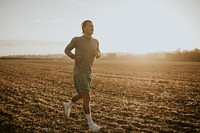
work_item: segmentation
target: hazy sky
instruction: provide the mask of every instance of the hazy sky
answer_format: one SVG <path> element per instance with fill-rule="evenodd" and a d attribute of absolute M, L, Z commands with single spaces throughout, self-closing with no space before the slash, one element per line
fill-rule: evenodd
<path fill-rule="evenodd" d="M 194 48 L 200 48 L 200 0 L 120 0 L 43 0 L 0 0 L 0 56 L 14 54 L 46 54 L 63 53 L 65 47 L 73 37 L 82 35 L 81 30 L 81 22 L 86 19 L 90 19 L 93 21 L 95 28 L 95 32 L 93 37 L 98 38 L 102 52 L 120 52 L 139 53 L 163 51 L 173 51 L 179 48 L 190 50 Z"/>

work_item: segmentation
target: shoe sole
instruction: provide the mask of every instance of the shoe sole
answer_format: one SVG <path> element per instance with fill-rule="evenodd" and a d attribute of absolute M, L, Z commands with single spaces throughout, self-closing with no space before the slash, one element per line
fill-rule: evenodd
<path fill-rule="evenodd" d="M 90 130 L 90 129 L 88 130 L 92 132 L 96 132 L 100 131 L 101 128 L 100 128 L 96 130 Z"/>
<path fill-rule="evenodd" d="M 97 132 L 101 130 L 99 129 L 97 130 L 88 130 L 92 132 Z"/>

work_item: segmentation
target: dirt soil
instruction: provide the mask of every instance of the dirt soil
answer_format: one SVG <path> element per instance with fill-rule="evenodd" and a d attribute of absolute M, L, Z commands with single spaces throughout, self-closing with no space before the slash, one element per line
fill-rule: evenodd
<path fill-rule="evenodd" d="M 200 132 L 200 63 L 178 62 L 133 62 L 123 61 L 99 60 L 95 62 L 94 68 L 93 79 L 91 85 L 92 89 L 91 96 L 92 115 L 95 122 L 99 124 L 102 128 L 100 132 L 132 132 L 136 133 L 145 132 L 187 132 L 191 133 Z M 62 103 L 64 101 L 68 101 L 76 92 L 73 86 L 73 62 L 68 60 L 0 60 L 0 132 L 68 132 L 88 132 L 86 120 L 82 108 L 82 100 L 73 105 L 71 116 L 65 120 Z"/>

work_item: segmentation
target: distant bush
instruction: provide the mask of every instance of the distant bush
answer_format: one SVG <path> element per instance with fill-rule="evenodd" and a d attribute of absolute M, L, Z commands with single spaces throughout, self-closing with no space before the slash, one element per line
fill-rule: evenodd
<path fill-rule="evenodd" d="M 117 57 L 118 57 L 116 53 L 108 53 L 107 56 L 108 59 L 117 59 Z"/>

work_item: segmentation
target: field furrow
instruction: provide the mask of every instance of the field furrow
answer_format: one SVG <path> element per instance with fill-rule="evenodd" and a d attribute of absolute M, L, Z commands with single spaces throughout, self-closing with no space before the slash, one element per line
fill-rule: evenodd
<path fill-rule="evenodd" d="M 98 123 L 102 128 L 100 132 L 189 132 L 200 132 L 200 68 L 200 63 L 184 62 L 137 62 L 115 61 L 100 60 L 95 63 L 92 83 L 91 84 L 92 91 L 91 100 L 92 113 L 94 121 Z M 68 101 L 76 92 L 73 85 L 73 62 L 66 60 L 0 60 L 0 123 L 0 132 L 87 132 L 88 128 L 82 107 L 82 101 L 78 101 L 72 108 L 71 116 L 65 119 L 62 104 L 63 101 Z"/>

